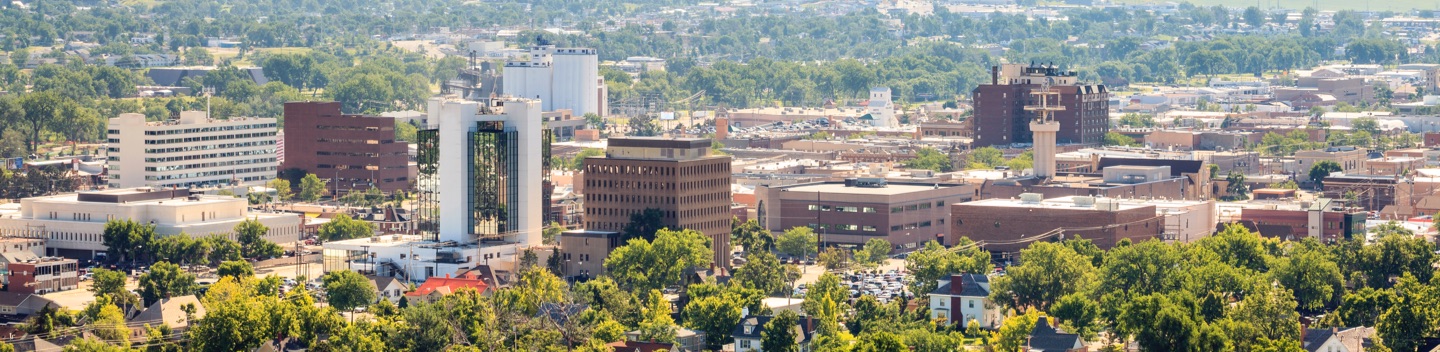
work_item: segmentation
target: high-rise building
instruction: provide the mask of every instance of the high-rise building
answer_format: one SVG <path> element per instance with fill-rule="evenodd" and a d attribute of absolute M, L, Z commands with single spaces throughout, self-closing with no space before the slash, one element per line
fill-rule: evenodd
<path fill-rule="evenodd" d="M 1007 64 L 1003 66 L 992 67 L 992 83 L 979 85 L 972 93 L 975 107 L 971 125 L 973 129 L 974 146 L 978 147 L 1033 142 L 1030 126 L 1038 112 L 1025 110 L 1026 106 L 1040 105 L 1032 91 L 1046 88 L 1058 94 L 1052 96 L 1051 105 L 1062 106 L 1063 110 L 1053 112 L 1054 121 L 1059 123 L 1059 130 L 1055 134 L 1057 143 L 1068 144 L 1099 144 L 1109 129 L 1108 110 L 1108 92 L 1104 85 L 1085 85 L 1077 83 L 1074 71 L 1063 71 L 1051 65 L 1033 65 Z"/>
<path fill-rule="evenodd" d="M 417 160 L 415 226 L 419 236 L 397 235 L 329 242 L 325 246 L 325 270 L 353 270 L 417 281 L 482 265 L 514 262 L 518 253 L 540 244 L 550 195 L 549 166 L 550 131 L 543 125 L 539 100 L 502 98 L 481 102 L 436 97 L 428 101 L 429 127 L 417 132 Z"/>
<path fill-rule="evenodd" d="M 528 99 L 540 99 L 544 112 L 568 108 L 574 115 L 582 116 L 588 113 L 594 113 L 603 116 L 606 109 L 602 100 L 604 84 L 598 73 L 598 57 L 596 49 L 586 48 L 557 48 L 552 45 L 538 45 L 530 48 L 528 60 L 506 62 L 503 71 L 503 89 L 505 94 Z"/>
<path fill-rule="evenodd" d="M 587 230 L 623 232 L 632 215 L 650 209 L 662 211 L 662 224 L 673 229 L 683 228 L 701 232 L 710 238 L 716 265 L 728 265 L 730 255 L 731 203 L 731 156 L 709 154 L 711 140 L 702 138 L 656 138 L 631 137 L 609 139 L 605 155 L 584 159 L 585 226 Z"/>
<path fill-rule="evenodd" d="M 144 115 L 132 113 L 122 114 L 108 121 L 108 160 L 109 188 L 126 188 L 150 186 L 191 188 L 225 185 L 262 185 L 277 174 L 276 146 L 277 122 L 275 118 L 250 118 L 210 119 L 204 111 L 183 111 L 177 119 L 160 122 L 147 122 Z"/>
<path fill-rule="evenodd" d="M 342 114 L 340 102 L 294 102 L 285 104 L 284 140 L 288 153 L 282 164 L 281 169 L 299 169 L 330 180 L 329 185 L 336 193 L 348 192 L 353 189 L 363 191 L 373 186 L 384 192 L 391 192 L 407 189 L 411 178 L 408 169 L 408 143 L 395 141 L 395 118 Z"/>

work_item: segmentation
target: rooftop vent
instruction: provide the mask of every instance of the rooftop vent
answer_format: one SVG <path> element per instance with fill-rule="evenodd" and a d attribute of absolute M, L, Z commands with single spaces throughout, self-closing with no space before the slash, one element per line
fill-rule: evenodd
<path fill-rule="evenodd" d="M 1043 195 L 1036 193 L 1021 193 L 1020 198 L 1021 202 L 1025 204 L 1036 204 L 1040 203 L 1043 199 Z"/>
<path fill-rule="evenodd" d="M 1095 198 L 1088 196 L 1076 196 L 1071 198 L 1075 206 L 1088 208 L 1094 206 L 1095 202 Z"/>

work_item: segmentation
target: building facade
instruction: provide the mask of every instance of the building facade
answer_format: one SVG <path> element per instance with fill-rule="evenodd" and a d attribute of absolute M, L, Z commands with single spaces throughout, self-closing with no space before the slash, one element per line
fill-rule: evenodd
<path fill-rule="evenodd" d="M 550 132 L 543 127 L 539 100 L 507 98 L 481 102 L 436 97 L 428 101 L 429 127 L 417 132 L 417 191 L 414 230 L 418 236 L 391 235 L 327 242 L 323 252 L 325 270 L 353 270 L 375 275 L 396 277 L 416 282 L 441 274 L 470 269 L 480 265 L 514 263 L 519 253 L 541 244 L 550 195 L 549 162 Z"/>
<path fill-rule="evenodd" d="M 293 102 L 284 104 L 285 119 L 284 134 L 285 156 L 281 169 L 299 169 L 330 180 L 329 185 L 334 192 L 341 194 L 357 189 L 362 191 L 374 186 L 385 193 L 408 189 L 411 178 L 408 168 L 408 143 L 395 140 L 395 118 L 342 114 L 340 102 Z"/>
<path fill-rule="evenodd" d="M 178 119 L 161 122 L 147 122 L 143 114 L 127 113 L 108 120 L 108 160 L 109 188 L 128 188 L 149 186 L 168 187 L 210 187 L 224 185 L 262 185 L 277 174 L 276 146 L 277 122 L 275 118 L 234 118 L 226 120 L 211 119 L 202 111 L 183 111 Z"/>
<path fill-rule="evenodd" d="M 605 274 L 604 261 L 610 252 L 622 245 L 620 233 L 612 231 L 572 230 L 562 232 L 559 237 L 561 261 L 563 262 L 563 273 L 565 277 L 582 277 L 591 278 Z"/>
<path fill-rule="evenodd" d="M 78 262 L 73 259 L 54 257 L 37 257 L 27 250 L 17 252 L 6 252 L 0 255 L 4 257 L 4 267 L 6 290 L 10 292 L 44 294 L 54 292 L 70 290 L 78 288 L 80 277 L 78 271 Z"/>
<path fill-rule="evenodd" d="M 634 137 L 630 138 L 610 138 L 605 156 L 589 157 L 584 160 L 585 228 L 589 230 L 610 231 L 624 231 L 632 215 L 650 209 L 662 211 L 662 223 L 673 229 L 683 228 L 698 231 L 711 239 L 711 246 L 716 264 L 728 264 L 730 255 L 731 157 L 727 155 L 710 155 L 710 139 L 698 138 L 671 139 Z"/>
<path fill-rule="evenodd" d="M 1165 230 L 1164 217 L 1157 215 L 1155 205 L 1127 204 L 1111 199 L 1091 197 L 1070 197 L 1068 202 L 1045 202 L 1039 194 L 1023 194 L 1019 199 L 991 199 L 951 205 L 952 225 L 955 239 L 947 238 L 947 245 L 957 244 L 958 237 L 967 237 L 972 240 L 986 242 L 984 248 L 992 252 L 1015 253 L 1036 241 L 1050 240 L 1062 235 L 1066 238 L 1080 237 L 1090 240 L 1101 249 L 1109 249 L 1124 238 L 1137 242 L 1160 237 Z"/>
<path fill-rule="evenodd" d="M 528 60 L 506 62 L 502 71 L 504 94 L 526 99 L 538 99 L 542 104 L 542 111 L 551 111 L 568 108 L 573 114 L 582 116 L 588 113 L 592 113 L 604 116 L 607 109 L 603 101 L 604 89 L 603 78 L 598 75 L 598 55 L 596 49 L 586 48 L 557 48 L 552 45 L 539 45 L 530 47 Z"/>
<path fill-rule="evenodd" d="M 1077 83 L 1075 73 L 1060 70 L 1054 66 L 1007 64 L 1003 66 L 992 67 L 992 83 L 980 85 L 972 91 L 976 113 L 971 117 L 975 147 L 1006 145 L 1014 143 L 1031 143 L 1032 135 L 1028 124 L 1037 116 L 1035 112 L 1025 110 L 1026 106 L 1037 105 L 1037 99 L 1030 93 L 1046 87 L 1058 93 L 1058 101 L 1049 102 L 1064 107 L 1063 111 L 1055 111 L 1052 116 L 1061 125 L 1056 137 L 1059 144 L 1099 144 L 1110 127 L 1108 115 L 1109 105 L 1109 94 L 1104 85 L 1082 85 Z"/>
<path fill-rule="evenodd" d="M 154 225 L 156 236 L 186 234 L 197 237 L 219 234 L 235 240 L 234 227 L 245 220 L 254 219 L 270 229 L 263 238 L 280 244 L 299 240 L 301 220 L 299 215 L 284 213 L 254 213 L 248 211 L 248 202 L 242 198 L 193 194 L 187 189 L 166 189 L 130 188 L 47 196 L 22 199 L 20 211 L 0 211 L 0 235 L 47 239 L 47 255 L 84 259 L 100 258 L 107 249 L 102 238 L 106 222 L 110 220 L 130 220 L 144 224 Z"/>
<path fill-rule="evenodd" d="M 942 184 L 913 182 L 886 182 L 882 180 L 861 178 L 842 182 L 818 182 L 768 187 L 762 186 L 756 189 L 758 221 L 769 230 L 779 232 L 795 227 L 812 227 L 821 238 L 820 242 L 825 245 L 862 246 L 871 238 L 885 239 L 895 246 L 897 251 L 907 251 L 923 246 L 927 241 L 948 239 L 952 232 L 947 224 L 949 216 L 949 205 L 969 201 L 975 196 L 975 186 L 970 184 Z"/>

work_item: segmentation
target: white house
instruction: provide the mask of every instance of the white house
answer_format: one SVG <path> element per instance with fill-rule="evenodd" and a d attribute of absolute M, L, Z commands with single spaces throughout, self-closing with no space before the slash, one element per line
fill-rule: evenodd
<path fill-rule="evenodd" d="M 929 306 L 932 319 L 945 319 L 950 323 L 965 326 L 971 320 L 977 321 L 982 328 L 992 329 L 1000 326 L 1004 318 L 1003 310 L 988 298 L 991 292 L 989 280 L 987 276 L 979 274 L 953 274 L 947 279 L 941 279 L 937 288 L 929 294 L 930 300 Z"/>

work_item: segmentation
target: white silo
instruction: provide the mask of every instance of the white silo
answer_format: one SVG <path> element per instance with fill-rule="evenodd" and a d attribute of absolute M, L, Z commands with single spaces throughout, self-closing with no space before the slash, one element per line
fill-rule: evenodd
<path fill-rule="evenodd" d="M 598 57 L 596 49 L 586 48 L 561 48 L 554 50 L 553 59 L 553 74 L 551 90 L 554 104 L 546 103 L 546 110 L 565 109 L 570 109 L 574 115 L 583 115 L 587 113 L 600 113 L 598 97 Z"/>

